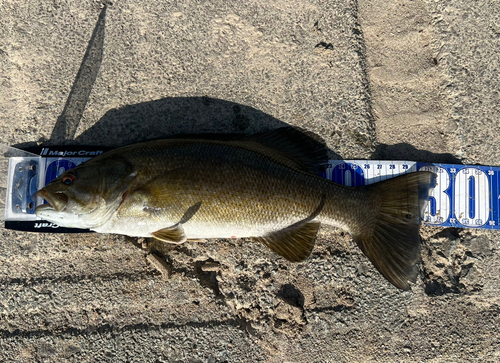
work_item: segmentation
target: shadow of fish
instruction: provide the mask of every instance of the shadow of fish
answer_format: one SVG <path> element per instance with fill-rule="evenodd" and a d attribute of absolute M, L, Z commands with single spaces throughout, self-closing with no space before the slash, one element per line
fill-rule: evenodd
<path fill-rule="evenodd" d="M 169 243 L 182 243 L 190 239 L 251 237 L 290 261 L 302 261 L 310 255 L 321 223 L 342 228 L 350 232 L 353 238 L 379 271 L 395 286 L 405 290 L 409 289 L 408 281 L 414 281 L 417 274 L 416 263 L 419 259 L 420 239 L 419 232 L 420 216 L 426 204 L 429 192 L 435 181 L 435 174 L 428 172 L 411 173 L 365 187 L 344 187 L 313 174 L 323 152 L 303 147 L 304 134 L 294 129 L 279 129 L 268 133 L 245 138 L 224 140 L 195 138 L 158 140 L 121 147 L 99 156 L 61 175 L 38 192 L 49 203 L 36 207 L 37 216 L 64 227 L 86 228 L 103 233 L 114 233 L 142 237 L 153 237 Z"/>

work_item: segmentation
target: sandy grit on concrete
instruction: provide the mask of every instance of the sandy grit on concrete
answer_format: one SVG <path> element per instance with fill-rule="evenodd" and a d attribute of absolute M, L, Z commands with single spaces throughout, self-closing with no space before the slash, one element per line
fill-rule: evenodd
<path fill-rule="evenodd" d="M 399 292 L 382 278 L 344 232 L 322 229 L 312 256 L 304 263 L 293 264 L 246 240 L 213 240 L 203 244 L 189 243 L 179 247 L 149 245 L 161 253 L 160 269 L 155 268 L 139 240 L 111 235 L 32 234 L 3 230 L 0 246 L 0 360 L 26 362 L 106 361 L 151 362 L 228 362 L 499 361 L 499 233 L 425 227 L 421 234 L 423 239 L 421 276 L 410 292 Z M 333 157 L 402 159 L 498 165 L 499 83 L 500 7 L 495 2 L 435 1 L 275 1 L 229 3 L 225 1 L 199 2 L 115 1 L 106 14 L 101 58 L 75 137 L 76 143 L 114 146 L 144 139 L 188 132 L 257 132 L 289 124 L 304 127 L 324 138 Z M 63 113 L 70 92 L 78 102 L 85 92 L 72 87 L 102 7 L 99 2 L 33 1 L 22 3 L 5 1 L 0 8 L 0 142 L 13 145 L 50 140 L 57 120 L 75 121 L 79 108 L 68 101 L 73 113 Z"/>

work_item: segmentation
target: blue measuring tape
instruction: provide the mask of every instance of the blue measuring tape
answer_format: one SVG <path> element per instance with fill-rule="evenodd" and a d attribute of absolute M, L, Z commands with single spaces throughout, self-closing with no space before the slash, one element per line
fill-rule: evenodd
<path fill-rule="evenodd" d="M 436 226 L 466 228 L 500 229 L 500 167 L 429 163 L 406 161 L 350 160 L 330 160 L 326 170 L 321 176 L 334 182 L 348 186 L 361 186 L 376 183 L 403 174 L 418 171 L 432 171 L 437 175 L 436 186 L 431 192 L 423 217 L 423 223 Z M 29 200 L 29 196 L 64 172 L 89 159 L 91 155 L 84 157 L 78 157 L 76 152 L 67 154 L 76 156 L 52 156 L 44 154 L 47 149 L 41 149 L 41 156 L 23 157 L 15 157 L 10 160 L 8 193 L 5 220 L 22 221 L 37 221 L 34 211 L 35 204 L 43 202 L 40 198 L 37 202 Z M 34 173 L 31 177 L 27 173 Z M 99 150 L 96 155 L 103 152 Z"/>
<path fill-rule="evenodd" d="M 446 227 L 494 229 L 500 229 L 500 167 L 429 163 L 404 161 L 350 160 L 341 161 L 331 160 L 322 176 L 334 182 L 348 186 L 359 186 L 372 184 L 403 174 L 418 171 L 432 171 L 437 175 L 436 186 L 432 191 L 422 219 L 425 224 Z"/>

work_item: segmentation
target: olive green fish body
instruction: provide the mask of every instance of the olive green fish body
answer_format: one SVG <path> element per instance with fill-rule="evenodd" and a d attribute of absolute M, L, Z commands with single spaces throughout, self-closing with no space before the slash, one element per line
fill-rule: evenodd
<path fill-rule="evenodd" d="M 311 217 L 331 225 L 344 226 L 356 204 L 362 202 L 362 192 L 351 190 L 314 175 L 290 167 L 248 148 L 240 147 L 238 142 L 224 144 L 205 141 L 184 143 L 167 140 L 124 151 L 122 155 L 137 172 L 137 183 L 108 222 L 97 228 L 98 232 L 120 233 L 135 236 L 150 236 L 153 232 L 182 222 L 187 239 L 210 238 L 246 237 L 262 236 Z"/>
<path fill-rule="evenodd" d="M 333 183 L 314 174 L 309 166 L 314 161 L 319 161 L 314 149 L 296 147 L 297 131 L 276 131 L 253 138 L 226 140 L 211 140 L 194 138 L 159 140 L 126 146 L 101 155 L 65 173 L 37 193 L 50 203 L 36 208 L 36 215 L 63 226 L 89 229 L 104 233 L 116 233 L 141 237 L 153 237 L 171 243 L 182 243 L 190 239 L 242 237 L 251 237 L 291 261 L 302 261 L 311 253 L 317 232 L 322 223 L 339 227 L 349 231 L 359 246 L 384 276 L 398 288 L 409 289 L 408 280 L 414 280 L 420 245 L 419 234 L 420 215 L 426 204 L 428 193 L 434 181 L 434 174 L 426 172 L 412 173 L 366 187 L 347 187 Z"/>

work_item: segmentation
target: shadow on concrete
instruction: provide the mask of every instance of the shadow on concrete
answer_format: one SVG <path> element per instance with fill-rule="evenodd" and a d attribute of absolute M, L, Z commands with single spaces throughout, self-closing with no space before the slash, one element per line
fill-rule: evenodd
<path fill-rule="evenodd" d="M 274 117 L 252 107 L 209 97 L 172 97 L 140 103 L 110 110 L 93 126 L 75 139 L 75 135 L 102 63 L 107 5 L 105 5 L 100 14 L 62 114 L 58 119 L 49 140 L 42 141 L 42 146 L 61 145 L 84 145 L 117 147 L 132 143 L 184 134 L 194 135 L 205 134 L 253 134 L 289 126 Z M 307 147 L 325 149 L 318 142 L 324 145 L 324 141 L 308 132 L 302 139 Z M 16 145 L 20 149 L 39 145 L 35 141 Z M 338 159 L 339 155 L 330 151 L 326 158 Z"/>
<path fill-rule="evenodd" d="M 57 144 L 61 145 L 67 140 L 73 139 L 89 98 L 103 59 L 103 53 L 105 29 L 105 21 L 107 6 L 105 5 L 100 14 L 78 72 L 62 113 L 57 121 L 50 138 L 50 144 L 54 145 Z"/>
<path fill-rule="evenodd" d="M 405 143 L 398 143 L 400 144 L 389 145 L 381 144 L 377 146 L 375 151 L 371 157 L 374 160 L 404 160 L 421 162 L 438 163 L 462 164 L 462 161 L 451 154 L 447 153 L 435 153 L 425 150 L 420 150 L 409 144 Z"/>
<path fill-rule="evenodd" d="M 107 5 L 105 5 L 100 14 L 62 114 L 58 119 L 49 140 L 43 142 L 43 146 L 58 145 L 85 145 L 117 147 L 132 143 L 184 134 L 252 134 L 290 126 L 274 117 L 252 107 L 209 97 L 170 97 L 141 103 L 110 110 L 93 126 L 75 139 L 74 137 L 102 63 Z M 402 160 L 444 163 L 462 163 L 459 159 L 450 154 L 437 154 L 424 150 L 417 149 L 409 144 L 402 143 L 393 145 L 378 145 L 371 159 Z M 329 159 L 342 159 L 334 150 L 327 150 Z M 14 145 L 20 149 L 38 145 L 35 142 Z M 321 138 L 309 134 L 316 142 Z M 370 96 L 368 83 L 366 95 Z M 311 148 L 316 144 L 311 143 Z"/>
<path fill-rule="evenodd" d="M 80 144 L 105 145 L 114 147 L 147 140 L 167 137 L 180 134 L 204 134 L 208 133 L 237 134 L 243 133 L 250 134 L 274 129 L 288 125 L 263 112 L 251 107 L 223 100 L 206 97 L 172 97 L 126 106 L 122 108 L 109 110 L 98 122 L 79 136 L 74 142 Z"/>

